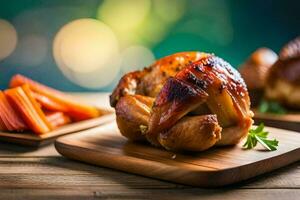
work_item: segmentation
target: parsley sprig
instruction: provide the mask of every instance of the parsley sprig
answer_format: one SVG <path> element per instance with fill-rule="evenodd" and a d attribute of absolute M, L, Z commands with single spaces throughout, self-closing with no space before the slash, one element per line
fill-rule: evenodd
<path fill-rule="evenodd" d="M 248 134 L 247 139 L 244 145 L 242 146 L 248 149 L 252 149 L 253 148 L 259 143 L 268 150 L 271 151 L 277 150 L 277 147 L 279 142 L 275 139 L 271 140 L 267 139 L 269 132 L 265 131 L 264 129 L 264 125 L 262 122 L 258 127 L 254 129 L 250 129 Z"/>

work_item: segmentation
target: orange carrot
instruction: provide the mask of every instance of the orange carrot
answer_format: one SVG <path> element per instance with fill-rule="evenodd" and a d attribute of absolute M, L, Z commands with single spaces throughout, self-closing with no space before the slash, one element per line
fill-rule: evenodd
<path fill-rule="evenodd" d="M 31 90 L 34 92 L 47 97 L 56 103 L 62 106 L 67 110 L 66 112 L 73 120 L 77 121 L 92 118 L 97 117 L 101 114 L 99 110 L 93 106 L 87 105 L 79 102 L 73 99 L 69 96 L 59 91 L 52 88 L 46 86 L 30 79 L 21 75 L 16 75 L 11 79 L 10 83 L 10 87 L 15 87 L 20 86 L 24 84 L 28 84 Z M 42 105 L 43 106 L 43 102 L 40 102 Z"/>
<path fill-rule="evenodd" d="M 0 131 L 7 131 L 7 129 L 3 121 L 2 120 L 1 116 L 0 119 Z"/>
<path fill-rule="evenodd" d="M 66 107 L 61 104 L 58 103 L 49 98 L 48 97 L 35 92 L 32 92 L 32 95 L 40 105 L 42 108 L 50 111 L 66 112 L 68 111 Z"/>
<path fill-rule="evenodd" d="M 9 89 L 4 92 L 9 101 L 10 101 L 11 105 L 15 107 L 21 115 L 23 119 L 26 123 L 29 128 L 35 133 L 39 135 L 50 131 L 52 128 L 50 124 L 47 120 L 45 115 L 33 97 L 32 97 L 30 89 L 28 85 L 23 85 L 22 87 L 18 87 L 11 89 Z"/>
<path fill-rule="evenodd" d="M 12 107 L 9 103 L 6 97 L 2 91 L 0 91 L 0 126 L 1 130 L 14 131 L 22 131 L 26 129 L 28 129 L 27 128 L 23 120 L 18 114 Z"/>
<path fill-rule="evenodd" d="M 68 116 L 62 112 L 49 112 L 45 113 L 46 115 L 46 117 L 49 123 L 50 123 L 52 127 L 57 127 L 70 123 L 71 121 L 70 117 Z"/>

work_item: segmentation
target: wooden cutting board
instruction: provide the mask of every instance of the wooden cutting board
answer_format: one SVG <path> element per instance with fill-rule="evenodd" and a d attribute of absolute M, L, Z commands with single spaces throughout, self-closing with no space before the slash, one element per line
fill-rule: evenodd
<path fill-rule="evenodd" d="M 256 110 L 254 112 L 255 114 L 254 119 L 256 124 L 258 124 L 262 122 L 266 125 L 268 126 L 280 128 L 295 131 L 300 132 L 300 113 L 280 114 L 265 113 L 261 113 Z"/>
<path fill-rule="evenodd" d="M 246 150 L 242 149 L 242 141 L 238 146 L 213 148 L 201 153 L 185 154 L 174 153 L 161 149 L 153 147 L 145 143 L 135 143 L 129 142 L 123 137 L 120 134 L 114 122 L 96 128 L 66 136 L 56 139 L 55 146 L 59 153 L 66 157 L 88 163 L 115 169 L 127 172 L 155 178 L 188 185 L 206 187 L 214 187 L 226 185 L 245 180 L 290 164 L 300 159 L 300 134 L 295 132 L 274 128 L 266 128 L 270 133 L 270 138 L 274 137 L 280 141 L 279 147 L 277 151 L 268 151 L 258 148 L 251 150 Z"/>
<path fill-rule="evenodd" d="M 115 117 L 111 112 L 107 111 L 107 114 L 100 117 L 73 123 L 60 127 L 48 133 L 38 136 L 31 132 L 14 133 L 10 132 L 1 132 L 0 130 L 0 141 L 19 144 L 21 145 L 30 146 L 36 147 L 44 145 L 49 143 L 56 139 L 57 137 L 82 130 L 95 127 L 112 121 L 116 118 Z"/>

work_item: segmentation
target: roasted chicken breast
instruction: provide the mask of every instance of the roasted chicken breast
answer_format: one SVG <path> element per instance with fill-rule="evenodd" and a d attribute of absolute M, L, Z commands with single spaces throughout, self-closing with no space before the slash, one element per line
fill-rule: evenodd
<path fill-rule="evenodd" d="M 174 76 L 181 70 L 191 63 L 196 61 L 208 54 L 199 52 L 181 52 L 160 59 L 154 63 L 150 66 L 140 71 L 135 71 L 124 75 L 119 82 L 117 86 L 114 90 L 110 97 L 110 103 L 112 107 L 115 107 L 117 102 L 120 98 L 129 94 L 137 94 L 151 97 L 155 97 L 159 92 L 163 86 L 167 78 Z"/>
<path fill-rule="evenodd" d="M 238 143 L 240 139 L 246 135 L 252 123 L 252 113 L 250 109 L 250 102 L 247 90 L 243 80 L 240 76 L 238 72 L 223 60 L 211 54 L 196 52 L 184 52 L 168 56 L 159 60 L 149 67 L 143 70 L 130 73 L 123 76 L 110 98 L 111 106 L 115 107 L 116 111 L 118 127 L 123 135 L 131 140 L 147 139 L 152 144 L 156 146 L 161 146 L 169 150 L 176 150 L 199 151 L 205 150 L 215 145 L 229 145 Z"/>

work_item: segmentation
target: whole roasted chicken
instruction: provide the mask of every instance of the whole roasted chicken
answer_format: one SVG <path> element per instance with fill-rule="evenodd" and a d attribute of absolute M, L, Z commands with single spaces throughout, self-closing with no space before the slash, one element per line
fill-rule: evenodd
<path fill-rule="evenodd" d="M 248 92 L 244 82 L 239 73 L 226 62 L 220 58 L 212 54 L 197 52 L 182 52 L 165 57 L 159 60 L 150 66 L 140 71 L 131 72 L 123 76 L 111 95 L 110 100 L 111 106 L 115 107 L 117 124 L 121 134 L 131 140 L 148 140 L 152 145 L 163 147 L 169 150 L 176 151 L 203 151 L 215 145 L 230 145 L 237 144 L 247 133 L 252 124 L 252 113 L 250 109 L 250 102 Z"/>

